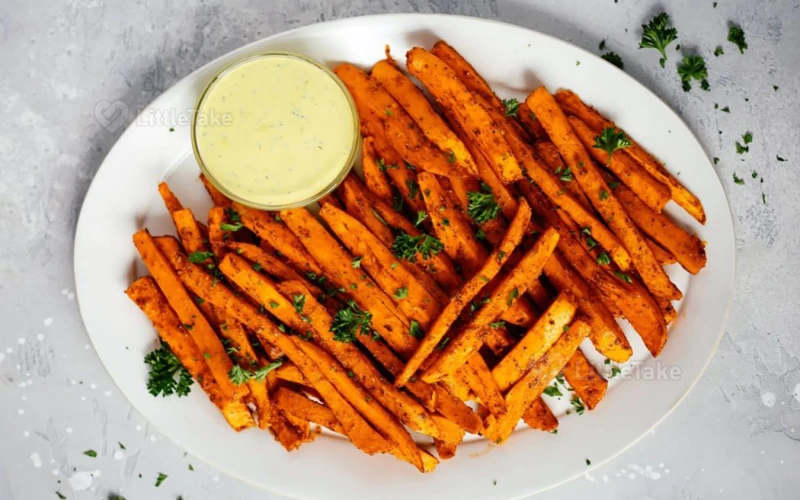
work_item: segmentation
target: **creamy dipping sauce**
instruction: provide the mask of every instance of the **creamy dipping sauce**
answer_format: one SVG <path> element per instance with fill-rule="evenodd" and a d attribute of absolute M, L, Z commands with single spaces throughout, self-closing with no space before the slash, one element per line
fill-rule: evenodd
<path fill-rule="evenodd" d="M 222 72 L 209 87 L 199 105 L 194 124 L 194 136 L 196 151 L 210 178 L 218 187 L 244 202 L 267 208 L 296 205 L 311 201 L 328 190 L 351 165 L 357 145 L 357 121 L 351 99 L 342 86 L 331 74 L 311 62 L 292 55 L 269 54 L 245 60 Z"/>

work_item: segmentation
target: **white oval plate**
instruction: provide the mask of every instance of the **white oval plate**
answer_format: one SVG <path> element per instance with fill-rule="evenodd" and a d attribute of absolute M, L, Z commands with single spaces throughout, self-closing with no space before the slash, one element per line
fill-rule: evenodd
<path fill-rule="evenodd" d="M 75 242 L 75 276 L 82 317 L 97 352 L 120 390 L 157 429 L 191 453 L 232 476 L 280 494 L 304 498 L 517 498 L 548 488 L 589 471 L 586 460 L 597 466 L 628 447 L 661 421 L 681 401 L 707 365 L 723 332 L 733 288 L 735 249 L 732 221 L 724 191 L 703 149 L 687 127 L 669 107 L 628 75 L 593 55 L 560 40 L 516 26 L 471 18 L 435 15 L 389 15 L 348 19 L 305 27 L 268 38 L 229 53 L 187 76 L 152 103 L 120 138 L 97 173 L 82 208 Z M 503 447 L 474 439 L 461 446 L 455 459 L 443 462 L 433 474 L 423 475 L 390 456 L 366 457 L 341 438 L 326 435 L 288 455 L 267 432 L 251 429 L 236 435 L 196 386 L 188 398 L 153 398 L 145 389 L 147 370 L 142 358 L 154 345 L 157 339 L 147 319 L 122 292 L 137 276 L 145 273 L 130 239 L 134 232 L 145 225 L 155 234 L 174 232 L 156 191 L 157 184 L 166 178 L 178 195 L 202 220 L 209 206 L 191 152 L 187 116 L 210 77 L 231 61 L 266 49 L 296 51 L 330 64 L 347 60 L 367 68 L 383 57 L 385 43 L 399 60 L 412 45 L 430 46 L 442 37 L 468 58 L 501 96 L 522 98 L 542 82 L 552 91 L 568 87 L 607 114 L 668 166 L 703 201 L 709 221 L 701 227 L 671 203 L 667 210 L 707 242 L 708 266 L 693 278 L 672 266 L 670 272 L 685 295 L 665 349 L 657 361 L 649 357 L 635 334 L 631 335 L 639 364 L 629 377 L 616 377 L 602 404 L 594 411 L 564 417 L 565 402 L 553 401 L 561 419 L 557 436 L 520 427 Z"/>

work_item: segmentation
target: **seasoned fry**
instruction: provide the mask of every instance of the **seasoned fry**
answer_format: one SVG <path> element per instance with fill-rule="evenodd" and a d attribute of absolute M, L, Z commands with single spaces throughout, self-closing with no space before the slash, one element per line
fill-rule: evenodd
<path fill-rule="evenodd" d="M 324 405 L 313 401 L 298 393 L 284 387 L 278 387 L 273 395 L 276 406 L 286 413 L 327 428 L 337 433 L 344 434 L 340 424 L 331 410 Z"/>
<path fill-rule="evenodd" d="M 440 308 L 439 301 L 427 291 L 423 285 L 417 280 L 381 242 L 356 220 L 344 212 L 333 207 L 323 207 L 318 214 L 333 232 L 357 258 L 360 267 L 368 272 L 380 287 L 385 291 L 406 289 L 406 297 L 394 300 L 400 310 L 410 319 L 417 320 L 423 329 L 427 329 L 434 319 Z"/>
<path fill-rule="evenodd" d="M 663 208 L 670 199 L 670 192 L 667 186 L 657 180 L 652 176 L 630 157 L 619 151 L 610 156 L 607 152 L 594 146 L 596 135 L 585 122 L 574 116 L 569 116 L 568 119 L 576 135 L 589 153 L 597 162 L 608 167 L 622 183 L 629 187 L 637 196 L 653 210 L 660 213 Z"/>
<path fill-rule="evenodd" d="M 166 258 L 158 248 L 147 230 L 138 231 L 134 236 L 134 243 L 143 261 L 174 310 L 204 356 L 211 371 L 224 394 L 235 399 L 241 399 L 249 393 L 247 387 L 233 385 L 228 376 L 233 364 L 227 355 L 225 348 L 206 319 L 201 313 L 192 299 L 182 285 L 177 275 Z"/>
<path fill-rule="evenodd" d="M 137 304 L 152 322 L 161 340 L 166 343 L 194 379 L 198 382 L 213 404 L 219 408 L 226 420 L 236 432 L 255 425 L 249 410 L 243 402 L 227 396 L 223 393 L 191 336 L 190 336 L 158 287 L 154 279 L 150 277 L 143 277 L 138 279 L 126 290 L 126 294 Z"/>
<path fill-rule="evenodd" d="M 548 432 L 554 432 L 558 426 L 558 421 L 555 416 L 545 402 L 539 396 L 525 411 L 522 417 L 525 423 L 532 428 Z"/>
<path fill-rule="evenodd" d="M 501 391 L 506 391 L 547 351 L 569 325 L 573 318 L 578 307 L 577 299 L 568 292 L 562 292 L 519 342 L 514 347 L 492 370 L 492 374 Z"/>
<path fill-rule="evenodd" d="M 433 108 L 421 91 L 391 62 L 383 59 L 374 65 L 370 76 L 378 81 L 414 120 L 427 137 L 442 151 L 454 154 L 456 164 L 464 171 L 473 176 L 478 176 L 477 167 L 471 155 L 464 144 L 453 132 Z"/>
<path fill-rule="evenodd" d="M 489 298 L 488 302 L 479 309 L 466 328 L 447 345 L 440 356 L 421 376 L 422 380 L 431 383 L 461 366 L 481 347 L 485 329 L 507 309 L 530 287 L 532 282 L 537 280 L 545 264 L 555 248 L 559 238 L 555 231 L 548 229 L 519 263 L 498 285 Z"/>
<path fill-rule="evenodd" d="M 498 109 L 502 107 L 502 103 L 487 83 L 467 60 L 452 47 L 443 40 L 438 40 L 433 47 L 430 52 L 441 60 L 455 72 L 459 80 L 468 88 L 470 92 L 476 93 L 482 97 L 494 107 Z"/>
<path fill-rule="evenodd" d="M 245 206 L 235 202 L 232 207 L 239 213 L 242 223 L 260 238 L 266 241 L 284 256 L 302 272 L 309 272 L 319 275 L 323 274 L 319 265 L 294 234 L 275 216 Z"/>
<path fill-rule="evenodd" d="M 166 182 L 161 182 L 158 187 L 159 193 L 169 213 L 172 214 L 177 211 L 183 210 L 183 206 L 179 200 L 173 193 Z"/>
<path fill-rule="evenodd" d="M 374 142 L 376 154 L 382 160 L 386 170 L 386 174 L 389 178 L 401 197 L 402 202 L 392 197 L 382 199 L 387 203 L 391 202 L 393 206 L 399 208 L 404 203 L 413 212 L 417 212 L 424 209 L 424 203 L 420 194 L 414 167 L 410 164 L 404 161 L 400 155 L 390 146 L 379 130 L 372 137 Z"/>
<path fill-rule="evenodd" d="M 209 243 L 213 252 L 217 258 L 221 258 L 225 247 L 225 242 L 230 238 L 230 232 L 224 230 L 222 224 L 226 222 L 225 209 L 221 207 L 214 207 L 209 212 L 208 220 L 209 234 Z"/>
<path fill-rule="evenodd" d="M 525 102 L 519 102 L 517 117 L 518 120 L 526 131 L 537 143 L 540 141 L 549 141 L 549 139 L 546 132 L 537 119 L 534 113 L 533 113 Z"/>
<path fill-rule="evenodd" d="M 337 287 L 342 287 L 352 296 L 362 309 L 372 311 L 374 321 L 373 326 L 400 355 L 411 355 L 414 348 L 414 338 L 408 334 L 409 324 L 405 316 L 388 296 L 379 289 L 373 280 L 352 266 L 353 256 L 341 248 L 338 243 L 306 209 L 296 209 L 288 211 L 281 211 L 280 216 L 286 224 L 318 262 L 325 267 L 326 275 Z"/>
<path fill-rule="evenodd" d="M 648 288 L 657 296 L 672 300 L 680 299 L 682 294 L 672 282 L 658 263 L 641 235 L 597 169 L 583 146 L 575 135 L 568 121 L 553 97 L 544 87 L 540 87 L 528 97 L 527 102 L 538 118 L 570 168 L 592 204 L 604 218 L 630 254 L 633 263 Z"/>
<path fill-rule="evenodd" d="M 589 410 L 594 409 L 604 396 L 607 389 L 608 383 L 597 371 L 591 364 L 579 348 L 563 368 L 562 373 L 570 386 L 574 389 L 575 393 Z"/>
<path fill-rule="evenodd" d="M 375 146 L 375 140 L 371 137 L 365 137 L 362 142 L 362 171 L 366 185 L 379 197 L 387 201 L 392 200 L 392 191 L 391 186 L 388 181 L 382 170 L 387 168 L 383 158 L 376 153 Z"/>
<path fill-rule="evenodd" d="M 491 118 L 460 81 L 454 71 L 441 60 L 429 52 L 419 47 L 414 47 L 407 54 L 407 69 L 422 82 L 442 107 L 447 108 L 449 113 L 458 121 L 460 127 L 481 149 L 486 159 L 498 175 L 506 184 L 522 179 L 522 171 L 504 138 L 501 131 L 497 129 Z M 451 157 L 454 163 L 459 159 Z"/>
<path fill-rule="evenodd" d="M 506 235 L 501 243 L 484 263 L 482 267 L 453 297 L 443 310 L 406 365 L 401 374 L 397 376 L 395 384 L 399 386 L 404 385 L 412 377 L 443 339 L 448 330 L 458 318 L 464 308 L 476 298 L 485 285 L 495 277 L 512 252 L 520 243 L 530 219 L 531 213 L 527 203 L 521 203 L 517 214 L 512 222 Z"/>
<path fill-rule="evenodd" d="M 631 218 L 645 234 L 651 237 L 657 244 L 661 245 L 674 256 L 684 269 L 693 274 L 697 274 L 706 264 L 706 255 L 703 242 L 696 236 L 689 233 L 675 223 L 665 214 L 660 214 L 651 210 L 630 190 L 624 186 L 619 186 L 614 192 Z"/>
<path fill-rule="evenodd" d="M 586 208 L 590 209 L 591 205 L 588 199 L 578 183 L 572 181 L 571 176 L 566 174 L 566 168 L 558 150 L 548 138 L 538 141 L 533 146 L 535 152 L 545 165 L 553 172 L 560 176 L 561 186 L 567 191 L 579 202 Z"/>
<path fill-rule="evenodd" d="M 297 271 L 258 246 L 252 244 L 235 242 L 231 242 L 226 245 L 232 252 L 243 257 L 249 261 L 258 265 L 268 274 L 280 280 L 300 281 L 317 297 L 321 296 L 324 292 L 318 287 L 307 280 L 305 276 L 301 276 Z"/>
<path fill-rule="evenodd" d="M 707 219 L 700 200 L 678 182 L 657 160 L 640 146 L 626 133 L 627 138 L 632 142 L 631 147 L 625 149 L 624 152 L 639 163 L 653 177 L 667 186 L 670 190 L 672 199 L 703 225 Z M 604 128 L 618 128 L 615 123 L 605 118 L 592 108 L 583 103 L 576 94 L 568 90 L 559 90 L 555 96 L 559 104 L 565 111 L 578 117 L 588 124 L 596 134 L 601 133 Z"/>
<path fill-rule="evenodd" d="M 541 395 L 544 389 L 559 372 L 574 354 L 582 340 L 588 335 L 590 329 L 589 325 L 581 321 L 576 321 L 533 366 L 509 391 L 505 397 L 508 409 L 507 413 L 502 416 L 489 415 L 486 420 L 486 426 L 484 430 L 484 436 L 496 442 L 501 442 L 508 438 L 519 420 L 523 415 L 528 407 Z"/>
<path fill-rule="evenodd" d="M 676 263 L 677 262 L 676 258 L 669 253 L 658 244 L 655 242 L 648 236 L 645 233 L 644 236 L 645 241 L 650 248 L 659 264 L 663 266 Z"/>
<path fill-rule="evenodd" d="M 334 70 L 351 92 L 362 120 L 371 122 L 370 127 L 379 127 L 390 144 L 405 160 L 421 169 L 447 177 L 469 175 L 456 164 L 448 162 L 446 154 L 440 150 L 428 139 L 409 115 L 386 91 L 380 84 L 355 66 L 346 63 L 337 66 Z"/>

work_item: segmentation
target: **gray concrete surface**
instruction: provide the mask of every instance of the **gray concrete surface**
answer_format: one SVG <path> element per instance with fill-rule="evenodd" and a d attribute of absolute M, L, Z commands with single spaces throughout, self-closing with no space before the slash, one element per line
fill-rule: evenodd
<path fill-rule="evenodd" d="M 202 465 L 152 429 L 117 391 L 89 344 L 75 301 L 71 259 L 75 223 L 85 192 L 102 160 L 123 129 L 109 134 L 94 117 L 96 103 L 121 99 L 132 109 L 141 107 L 198 66 L 238 46 L 282 30 L 342 17 L 387 12 L 429 12 L 456 13 L 504 20 L 559 37 L 597 53 L 600 40 L 623 57 L 626 71 L 651 88 L 681 113 L 711 156 L 720 157 L 717 169 L 730 199 L 736 224 L 738 261 L 736 292 L 730 323 L 710 368 L 689 397 L 665 423 L 628 452 L 585 477 L 547 493 L 540 498 L 640 499 L 645 498 L 797 498 L 800 490 L 800 307 L 800 202 L 797 195 L 800 183 L 800 3 L 796 0 L 718 0 L 639 1 L 631 0 L 544 0 L 532 2 L 500 0 L 383 0 L 201 1 L 185 7 L 182 2 L 148 0 L 6 0 L 0 3 L 0 392 L 0 499 L 36 500 L 57 499 L 57 491 L 69 499 L 107 499 L 116 494 L 128 499 L 252 499 L 272 497 Z M 662 7 L 672 15 L 683 46 L 707 56 L 711 92 L 682 92 L 674 71 L 677 54 L 672 47 L 669 71 L 658 68 L 656 52 L 636 49 L 641 25 Z M 725 39 L 729 21 L 744 25 L 750 48 L 743 56 Z M 734 142 L 748 129 L 755 136 L 748 155 L 736 155 Z M 170 476 L 159 489 L 153 486 L 159 471 Z M 722 58 L 711 55 L 718 44 L 726 51 Z M 730 114 L 714 109 L 714 103 L 730 107 Z M 753 169 L 764 179 L 763 185 L 750 177 Z M 83 455 L 86 449 L 98 450 L 96 459 Z M 746 180 L 744 185 L 734 184 L 733 173 Z"/>

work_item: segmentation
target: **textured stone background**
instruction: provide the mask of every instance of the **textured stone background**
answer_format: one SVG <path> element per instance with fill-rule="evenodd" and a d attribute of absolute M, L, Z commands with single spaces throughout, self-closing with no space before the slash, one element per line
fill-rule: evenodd
<path fill-rule="evenodd" d="M 736 295 L 728 329 L 710 368 L 689 397 L 667 421 L 622 457 L 541 498 L 797 498 L 800 482 L 800 340 L 798 336 L 800 285 L 800 203 L 796 194 L 800 185 L 800 3 L 796 0 L 721 0 L 715 9 L 711 1 L 561 0 L 536 1 L 280 0 L 276 2 L 206 0 L 187 7 L 174 1 L 70 0 L 0 1 L 0 348 L 0 499 L 53 499 L 57 490 L 70 499 L 105 499 L 116 493 L 128 499 L 253 499 L 271 496 L 214 472 L 156 433 L 116 390 L 90 346 L 75 303 L 71 258 L 75 223 L 87 187 L 102 160 L 123 129 L 110 133 L 99 126 L 93 111 L 99 100 L 122 100 L 132 109 L 141 107 L 198 66 L 241 45 L 286 29 L 337 18 L 384 12 L 446 12 L 501 19 L 562 38 L 597 53 L 600 40 L 623 57 L 626 71 L 649 87 L 681 113 L 709 153 L 720 158 L 718 171 L 730 199 L 736 224 L 738 261 Z M 675 54 L 667 71 L 659 69 L 655 51 L 638 51 L 639 26 L 663 7 L 672 15 L 684 46 L 707 56 L 712 92 L 682 92 L 674 72 Z M 743 24 L 751 48 L 742 56 L 725 40 L 729 20 Z M 747 156 L 736 155 L 733 141 L 750 129 L 755 139 Z M 153 488 L 158 471 L 170 476 L 160 488 Z M 749 176 L 753 169 L 765 178 L 761 186 Z M 726 55 L 716 59 L 711 52 L 721 43 Z M 730 115 L 713 109 L 713 102 L 730 107 Z M 81 454 L 90 447 L 100 454 L 94 459 Z M 745 179 L 745 186 L 733 183 L 733 172 Z"/>

